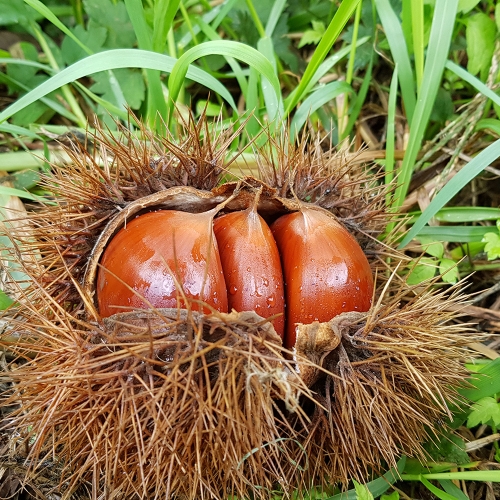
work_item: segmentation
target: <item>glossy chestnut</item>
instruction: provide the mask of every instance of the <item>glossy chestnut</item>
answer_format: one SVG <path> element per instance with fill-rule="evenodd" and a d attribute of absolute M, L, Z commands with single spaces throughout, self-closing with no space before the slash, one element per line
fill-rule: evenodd
<path fill-rule="evenodd" d="M 287 312 L 286 319 L 285 347 L 292 348 L 296 341 L 296 323 L 308 324 L 316 321 L 325 322 L 344 312 L 353 311 L 367 311 L 371 305 L 373 289 L 373 281 L 371 269 L 366 257 L 354 237 L 330 215 L 320 210 L 304 207 L 300 211 L 281 216 L 270 226 L 279 249 L 285 281 L 285 291 Z"/>
<path fill-rule="evenodd" d="M 186 303 L 191 299 L 203 301 L 222 312 L 227 312 L 227 293 L 217 245 L 212 226 L 214 213 L 212 211 L 199 214 L 170 210 L 164 210 L 141 215 L 127 223 L 113 238 L 103 253 L 97 277 L 97 300 L 100 313 L 103 317 L 135 308 L 186 307 Z M 192 308 L 200 311 L 200 306 L 193 302 Z"/>
<path fill-rule="evenodd" d="M 217 240 L 228 293 L 228 307 L 237 311 L 245 311 L 252 310 L 261 316 L 265 318 L 275 315 L 280 315 L 272 321 L 276 331 L 283 339 L 285 323 L 284 312 L 285 307 L 283 277 L 278 249 L 269 227 L 262 217 L 257 212 L 253 207 L 246 210 L 226 214 L 214 220 L 214 230 Z"/>

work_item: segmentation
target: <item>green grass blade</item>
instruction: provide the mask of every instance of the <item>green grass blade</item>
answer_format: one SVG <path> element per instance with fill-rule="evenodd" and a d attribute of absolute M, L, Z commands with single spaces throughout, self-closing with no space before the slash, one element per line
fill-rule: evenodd
<path fill-rule="evenodd" d="M 304 97 L 306 88 L 320 66 L 325 59 L 336 40 L 351 16 L 360 0 L 343 0 L 328 27 L 324 35 L 315 50 L 300 82 L 292 97 L 285 102 L 285 115 L 285 119 L 295 107 Z"/>
<path fill-rule="evenodd" d="M 385 174 L 385 184 L 388 185 L 393 181 L 394 175 L 395 136 L 395 125 L 396 105 L 398 82 L 398 65 L 396 64 L 393 74 L 390 86 L 388 105 L 387 130 L 386 147 Z M 388 202 L 390 198 L 390 194 L 387 194 Z M 388 207 L 390 207 L 392 203 L 387 203 Z"/>
<path fill-rule="evenodd" d="M 359 2 L 356 8 L 353 25 L 351 50 L 348 61 L 346 72 L 345 80 L 350 86 L 352 83 L 354 72 L 354 68 L 356 57 L 356 44 L 358 37 L 359 27 L 361 18 L 362 2 Z M 347 130 L 347 126 L 349 119 L 349 100 L 347 95 L 346 95 L 337 110 L 338 122 L 338 128 L 339 142 L 341 142 L 350 134 Z"/>
<path fill-rule="evenodd" d="M 407 244 L 415 237 L 433 216 L 469 182 L 500 156 L 500 138 L 480 153 L 451 179 L 435 197 L 410 230 L 402 240 L 399 248 L 403 248 Z"/>
<path fill-rule="evenodd" d="M 173 20 L 179 8 L 180 0 L 155 0 L 154 5 L 154 21 L 152 47 L 154 51 L 162 53 L 166 46 L 167 37 L 168 33 L 171 28 Z"/>
<path fill-rule="evenodd" d="M 223 4 L 217 7 L 211 9 L 203 18 L 205 22 L 211 23 L 212 29 L 217 29 L 222 22 L 227 16 L 229 12 L 233 9 L 234 5 L 239 1 L 237 0 L 225 0 Z M 212 18 L 212 13 L 216 14 Z"/>
<path fill-rule="evenodd" d="M 94 52 L 89 48 L 74 35 L 57 17 L 48 7 L 38 0 L 25 0 L 23 1 L 41 14 L 41 15 L 53 24 L 76 43 L 79 46 L 89 55 L 90 55 Z"/>
<path fill-rule="evenodd" d="M 221 23 L 227 16 L 229 12 L 234 6 L 234 4 L 239 0 L 226 0 L 223 4 L 212 8 L 200 18 L 205 23 L 209 24 L 215 31 Z M 183 52 L 186 46 L 192 41 L 193 35 L 191 32 L 187 31 L 177 43 L 180 52 Z M 200 32 L 200 26 L 194 24 L 193 29 L 195 35 Z"/>
<path fill-rule="evenodd" d="M 258 15 L 252 0 L 245 0 L 247 7 L 255 27 L 257 30 L 261 38 L 264 38 L 266 35 L 264 28 L 260 19 Z"/>
<path fill-rule="evenodd" d="M 93 51 L 88 47 L 63 24 L 51 10 L 38 0 L 24 0 L 25 2 L 36 10 L 55 26 L 71 39 L 88 54 L 92 55 Z M 71 92 L 63 86 L 63 91 L 69 103 L 78 117 L 78 122 L 83 127 L 86 121 L 82 111 L 79 108 L 77 102 L 73 98 Z M 110 72 L 108 76 L 110 85 L 118 103 L 126 104 L 121 88 L 114 75 Z M 42 38 L 43 35 L 40 31 L 39 41 L 44 51 L 50 60 L 50 50 L 48 44 L 44 43 Z M 37 27 L 34 31 L 39 31 Z"/>
<path fill-rule="evenodd" d="M 424 486 L 432 493 L 438 498 L 441 500 L 458 500 L 454 496 L 447 493 L 439 488 L 435 486 L 431 483 L 425 478 L 421 476 L 421 481 Z"/>
<path fill-rule="evenodd" d="M 419 233 L 419 238 L 431 238 L 432 240 L 446 242 L 459 242 L 463 243 L 480 242 L 487 232 L 497 232 L 496 227 L 492 226 L 425 226 Z"/>
<path fill-rule="evenodd" d="M 250 119 L 249 119 L 245 128 L 246 135 L 251 138 L 256 137 L 261 129 L 262 128 L 257 119 L 258 115 L 259 102 L 258 87 L 258 73 L 254 68 L 250 68 L 250 72 L 248 80 L 248 91 L 246 97 L 246 105 L 247 109 L 251 114 Z"/>
<path fill-rule="evenodd" d="M 304 101 L 296 112 L 292 121 L 290 129 L 291 139 L 295 138 L 306 121 L 312 113 L 325 104 L 343 93 L 348 93 L 353 91 L 351 86 L 347 83 L 343 81 L 335 81 L 325 85 L 309 95 Z"/>
<path fill-rule="evenodd" d="M 13 58 L 0 58 L 0 64 L 9 64 L 22 65 L 34 67 L 42 70 L 49 74 L 54 74 L 55 70 L 49 66 L 44 64 L 39 63 L 35 61 Z"/>
<path fill-rule="evenodd" d="M 330 71 L 332 67 L 345 57 L 351 52 L 351 44 L 339 50 L 333 55 L 324 60 L 320 65 L 312 77 L 307 85 L 302 91 L 302 99 L 306 98 L 305 97 L 324 75 Z M 294 95 L 297 93 L 298 87 L 296 87 L 285 100 L 285 106 L 287 106 L 290 101 L 294 99 Z M 367 36 L 358 40 L 355 47 L 358 48 L 369 40 L 371 38 Z"/>
<path fill-rule="evenodd" d="M 375 0 L 376 7 L 382 23 L 390 48 L 394 61 L 398 66 L 399 81 L 406 114 L 411 124 L 413 117 L 416 104 L 416 97 L 414 81 L 414 76 L 401 24 L 391 5 L 389 0 Z"/>
<path fill-rule="evenodd" d="M 164 132 L 162 120 L 157 120 L 157 114 L 166 118 L 167 110 L 167 106 L 164 98 L 160 71 L 146 70 L 147 88 L 147 120 L 151 128 L 155 128 L 160 134 Z M 125 0 L 125 5 L 136 35 L 140 49 L 149 50 L 153 50 L 152 35 L 151 30 L 145 19 L 145 13 L 142 0 Z"/>
<path fill-rule="evenodd" d="M 449 480 L 462 480 L 496 482 L 500 482 L 500 471 L 471 471 L 455 472 L 439 473 L 417 474 L 401 474 L 401 480 L 406 481 L 421 481 L 422 479 L 431 480 L 438 480 L 442 479 Z"/>
<path fill-rule="evenodd" d="M 400 475 L 404 469 L 406 462 L 406 457 L 404 456 L 397 462 L 397 471 L 393 468 L 391 469 L 381 477 L 367 483 L 366 486 L 372 495 L 377 498 L 388 490 L 392 484 L 399 480 Z M 327 498 L 324 500 L 357 500 L 358 498 L 355 488 L 350 490 Z"/>
<path fill-rule="evenodd" d="M 51 98 L 43 97 L 39 100 L 51 109 L 62 116 L 73 122 L 78 122 L 78 117 L 73 113 L 72 113 L 61 104 L 57 101 Z M 25 85 L 21 82 L 10 77 L 6 74 L 0 73 L 0 82 L 7 82 L 12 84 L 20 88 L 29 93 L 31 89 Z"/>
<path fill-rule="evenodd" d="M 18 189 L 5 186 L 0 186 L 0 195 L 5 196 L 16 196 L 20 198 L 28 199 L 34 201 L 43 201 L 44 199 L 29 192 Z"/>
<path fill-rule="evenodd" d="M 31 169 L 37 169 L 43 165 L 43 161 L 31 152 L 23 151 L 17 151 L 15 152 L 6 152 L 0 154 L 0 171 L 7 171 L 11 172 L 20 170 Z M 6 127 L 9 124 L 5 124 Z"/>
<path fill-rule="evenodd" d="M 496 119 L 490 119 L 486 118 L 481 120 L 477 123 L 475 127 L 475 131 L 485 130 L 489 130 L 493 132 L 498 135 L 500 135 L 500 120 Z"/>
<path fill-rule="evenodd" d="M 286 0 L 275 0 L 267 21 L 265 28 L 265 33 L 267 37 L 272 37 L 275 28 L 281 16 L 286 5 Z"/>
<path fill-rule="evenodd" d="M 411 7 L 412 32 L 413 38 L 413 49 L 415 61 L 415 69 L 417 85 L 417 89 L 420 89 L 422 83 L 424 66 L 424 9 L 423 0 L 411 0 Z"/>
<path fill-rule="evenodd" d="M 277 100 L 275 95 L 275 91 L 269 82 L 266 77 L 262 77 L 261 82 L 262 92 L 268 115 L 270 121 L 273 121 L 284 115 L 283 101 L 281 93 L 281 88 Z M 258 41 L 257 47 L 258 51 L 268 59 L 273 67 L 277 79 L 277 65 L 273 42 L 270 37 L 266 36 Z"/>
<path fill-rule="evenodd" d="M 26 137 L 32 140 L 42 140 L 42 137 L 31 130 L 20 126 L 10 124 L 0 124 L 0 132 L 8 133 L 14 136 Z"/>
<path fill-rule="evenodd" d="M 128 15 L 132 24 L 138 42 L 139 48 L 146 50 L 153 50 L 152 33 L 150 28 L 145 18 L 145 13 L 142 0 L 124 0 Z"/>
<path fill-rule="evenodd" d="M 468 496 L 464 494 L 462 490 L 455 485 L 454 483 L 449 480 L 440 480 L 439 482 L 440 484 L 446 492 L 452 495 L 455 500 L 470 500 Z"/>
<path fill-rule="evenodd" d="M 24 96 L 0 113 L 0 122 L 4 121 L 23 108 L 62 86 L 81 78 L 102 71 L 120 68 L 139 68 L 152 69 L 170 73 L 176 64 L 176 59 L 162 54 L 136 49 L 117 49 L 98 53 L 81 60 L 66 68 Z M 236 110 L 236 106 L 230 93 L 219 81 L 199 68 L 189 67 L 185 76 L 207 87 L 220 95 Z M 269 65 L 269 61 L 259 54 Z"/>
<path fill-rule="evenodd" d="M 423 139 L 424 133 L 428 123 L 438 91 L 448 54 L 454 27 L 455 16 L 457 11 L 458 0 L 437 0 L 432 25 L 424 70 L 423 83 L 419 92 L 417 104 L 411 121 L 409 142 L 398 178 L 398 185 L 394 197 L 394 206 L 397 208 L 401 206 L 406 196 L 408 189 L 415 161 Z"/>
<path fill-rule="evenodd" d="M 269 60 L 255 49 L 242 43 L 233 41 L 222 40 L 220 41 L 210 41 L 202 43 L 190 49 L 179 58 L 172 70 L 168 81 L 168 85 L 171 101 L 169 104 L 170 116 L 174 104 L 177 99 L 185 78 L 190 64 L 200 58 L 209 55 L 215 54 L 240 60 L 244 62 L 254 69 L 268 80 L 273 88 L 277 108 L 281 93 L 280 84 L 273 67 Z M 236 106 L 231 96 L 230 100 L 223 96 L 231 105 L 236 111 Z M 228 94 L 227 90 L 224 88 L 226 95 Z"/>
<path fill-rule="evenodd" d="M 34 22 L 30 22 L 30 27 L 49 63 L 54 70 L 59 71 L 60 69 L 55 56 L 49 43 L 50 39 L 47 34 L 42 31 L 38 24 Z M 65 85 L 60 88 L 66 102 L 77 118 L 78 125 L 84 127 L 87 121 L 87 118 L 81 108 L 74 96 L 69 87 Z M 116 85 L 121 93 L 118 83 L 116 81 Z"/>
<path fill-rule="evenodd" d="M 248 90 L 248 83 L 244 73 L 240 65 L 237 60 L 231 57 L 227 57 L 226 59 L 233 72 L 236 79 L 240 87 L 242 94 L 246 97 Z M 221 40 L 220 36 L 215 29 L 213 29 L 211 25 L 207 24 L 201 17 L 197 21 L 198 26 L 200 27 L 202 31 L 209 40 Z"/>
<path fill-rule="evenodd" d="M 472 75 L 466 70 L 453 62 L 448 60 L 445 65 L 447 69 L 448 69 L 464 80 L 471 85 L 478 91 L 490 99 L 496 104 L 500 106 L 500 96 L 499 96 L 476 77 Z"/>
<path fill-rule="evenodd" d="M 127 112 L 129 111 L 122 107 L 121 108 L 105 99 L 102 98 L 88 89 L 88 87 L 84 85 L 79 82 L 74 82 L 75 86 L 80 90 L 82 94 L 85 94 L 93 101 L 111 114 L 122 120 L 126 121 L 130 120 L 138 126 L 140 124 Z"/>
<path fill-rule="evenodd" d="M 469 207 L 450 207 L 443 209 L 436 213 L 435 218 L 438 221 L 443 222 L 454 223 L 475 222 L 487 220 L 496 220 L 500 219 L 500 208 L 495 208 L 475 206 L 471 206 Z"/>

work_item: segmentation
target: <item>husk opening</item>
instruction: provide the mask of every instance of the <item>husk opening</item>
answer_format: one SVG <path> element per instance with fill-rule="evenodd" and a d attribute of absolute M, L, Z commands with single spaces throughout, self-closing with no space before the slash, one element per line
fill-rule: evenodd
<path fill-rule="evenodd" d="M 197 123 L 191 119 L 180 142 L 156 138 L 144 128 L 138 141 L 125 129 L 119 141 L 99 130 L 92 138 L 92 150 L 77 145 L 70 151 L 75 165 L 54 169 L 54 176 L 45 180 L 57 203 L 31 213 L 18 228 L 8 231 L 17 253 L 34 257 L 19 262 L 33 281 L 29 289 L 18 289 L 19 307 L 8 313 L 10 325 L 2 340 L 3 347 L 22 362 L 7 375 L 14 385 L 5 395 L 3 406 L 18 405 L 3 428 L 12 434 L 12 454 L 26 458 L 28 482 L 49 456 L 61 471 L 59 484 L 53 486 L 69 499 L 78 489 L 109 498 L 221 498 L 250 491 L 258 498 L 267 498 L 276 487 L 285 492 L 355 479 L 362 480 L 394 464 L 402 453 L 424 459 L 422 442 L 431 436 L 434 423 L 449 414 L 449 404 L 458 402 L 457 388 L 467 377 L 462 361 L 470 355 L 467 345 L 477 338 L 444 307 L 446 302 L 463 303 L 457 291 L 411 288 L 395 270 L 405 257 L 375 239 L 387 219 L 383 209 L 384 189 L 377 185 L 377 176 L 306 140 L 296 145 L 270 138 L 270 150 L 257 153 L 260 180 L 245 176 L 237 182 L 218 185 L 227 170 L 226 149 L 234 136 L 226 131 L 214 136 L 204 119 Z M 129 311 L 102 321 L 94 303 L 95 274 L 104 245 L 128 219 L 147 210 L 166 208 L 206 211 L 239 192 L 226 210 L 245 209 L 252 191 L 262 188 L 259 210 L 266 218 L 295 209 L 305 201 L 327 210 L 353 232 L 364 249 L 377 276 L 374 305 L 368 313 L 344 313 L 328 323 L 300 327 L 296 352 L 286 352 L 269 321 L 252 312 L 203 315 L 184 310 Z"/>

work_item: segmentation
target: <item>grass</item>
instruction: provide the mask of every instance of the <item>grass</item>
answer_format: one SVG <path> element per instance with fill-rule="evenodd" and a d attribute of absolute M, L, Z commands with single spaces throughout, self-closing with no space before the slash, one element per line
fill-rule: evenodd
<path fill-rule="evenodd" d="M 457 0 L 437 0 L 434 6 L 420 0 L 403 0 L 398 10 L 390 0 L 360 0 L 291 2 L 258 0 L 211 2 L 152 0 L 105 0 L 98 9 L 80 1 L 46 3 L 35 0 L 14 0 L 15 7 L 2 28 L 26 37 L 0 54 L 2 90 L 9 104 L 0 111 L 1 152 L 0 171 L 8 174 L 10 183 L 17 171 L 40 172 L 58 151 L 51 139 L 70 131 L 91 129 L 95 119 L 113 129 L 115 119 L 128 123 L 130 110 L 156 132 L 166 133 L 165 125 L 174 133 L 177 118 L 188 108 L 221 114 L 223 123 L 249 118 L 230 149 L 252 154 L 251 143 L 264 144 L 263 126 L 278 137 L 285 123 L 290 125 L 292 141 L 306 130 L 329 139 L 347 155 L 365 148 L 366 158 L 383 165 L 385 184 L 397 186 L 386 195 L 387 205 L 395 215 L 410 211 L 405 231 L 397 235 L 400 249 L 415 257 L 426 245 L 441 244 L 439 254 L 426 253 L 425 258 L 437 268 L 446 260 L 456 267 L 456 282 L 475 270 L 478 274 L 471 282 L 471 290 L 479 295 L 498 283 L 499 256 L 488 242 L 498 237 L 499 204 L 500 100 L 497 90 L 499 54 L 497 45 L 491 60 L 481 60 L 481 46 L 496 43 L 489 33 L 500 26 L 472 32 L 468 19 L 486 12 L 495 19 L 494 1 L 470 2 L 470 12 Z M 415 463 L 402 459 L 398 477 L 393 471 L 368 483 L 365 497 L 357 487 L 344 494 L 334 492 L 327 498 L 412 498 L 412 492 L 425 489 L 436 498 L 473 498 L 463 481 L 483 484 L 500 481 L 499 470 L 469 470 L 468 463 L 500 463 L 500 454 L 459 454 L 460 442 L 451 452 L 443 442 L 428 469 L 412 473 Z M 486 360 L 481 372 L 495 376 L 478 378 L 466 394 L 473 402 L 500 394 L 497 360 Z M 36 182 L 0 186 L 3 208 L 15 197 L 33 201 L 50 200 Z M 486 316 L 490 307 L 498 315 L 500 299 L 497 291 L 476 305 L 482 311 L 468 310 L 472 320 L 483 320 L 489 333 L 498 333 L 499 320 Z M 492 433 L 495 415 L 486 415 L 483 424 Z M 472 438 L 480 431 L 463 426 L 463 435 Z M 388 233 L 400 225 L 397 218 L 388 225 Z M 2 292 L 0 305 L 8 306 L 9 298 Z M 0 210 L 1 219 L 7 220 L 4 208 Z M 470 409 L 456 411 L 459 418 Z M 300 40 L 311 40 L 300 48 Z"/>

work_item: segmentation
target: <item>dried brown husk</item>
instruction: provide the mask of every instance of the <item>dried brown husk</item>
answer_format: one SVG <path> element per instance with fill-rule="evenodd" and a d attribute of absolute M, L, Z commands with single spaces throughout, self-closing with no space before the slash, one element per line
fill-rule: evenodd
<path fill-rule="evenodd" d="M 449 415 L 449 404 L 459 401 L 457 389 L 467 376 L 462 362 L 470 354 L 466 345 L 478 338 L 456 320 L 444 304 L 464 301 L 455 289 L 439 291 L 431 282 L 426 290 L 410 287 L 395 269 L 406 259 L 376 237 L 389 220 L 383 206 L 385 194 L 373 172 L 307 138 L 294 146 L 286 138 L 268 140 L 268 149 L 257 151 L 257 178 L 232 173 L 226 150 L 240 130 L 210 130 L 205 119 L 189 119 L 179 139 L 156 137 L 144 127 L 139 140 L 124 127 L 118 139 L 100 130 L 69 150 L 74 164 L 55 168 L 44 184 L 54 193 L 55 204 L 34 210 L 10 235 L 18 254 L 33 256 L 19 262 L 32 279 L 31 287 L 19 290 L 19 307 L 9 312 L 9 326 L 1 343 L 19 361 L 8 375 L 14 383 L 4 399 L 4 406 L 18 404 L 3 429 L 12 433 L 13 453 L 28 459 L 28 478 L 38 474 L 49 456 L 61 468 L 60 483 L 53 487 L 69 499 L 79 488 L 109 498 L 226 498 L 231 494 L 269 498 L 272 489 L 290 492 L 356 478 L 363 481 L 386 465 L 393 466 L 401 454 L 424 458 L 422 443 L 431 434 L 434 423 Z M 165 208 L 202 212 L 224 203 L 223 212 L 246 208 L 259 190 L 259 212 L 269 220 L 306 202 L 327 210 L 354 233 L 369 259 L 377 279 L 373 307 L 368 313 L 345 313 L 327 323 L 300 327 L 296 352 L 285 352 L 269 320 L 252 312 L 203 315 L 187 310 L 152 310 L 124 312 L 102 320 L 95 305 L 95 275 L 103 248 L 128 219 L 146 211 Z M 222 178 L 231 175 L 235 181 L 220 185 Z"/>

